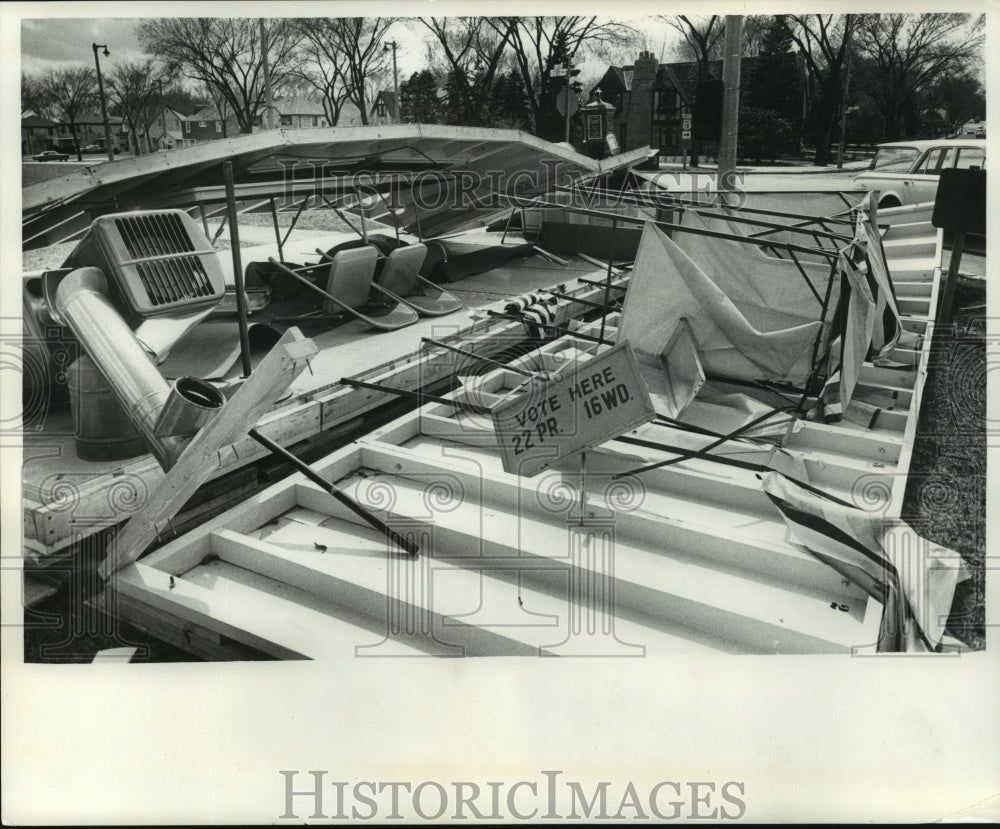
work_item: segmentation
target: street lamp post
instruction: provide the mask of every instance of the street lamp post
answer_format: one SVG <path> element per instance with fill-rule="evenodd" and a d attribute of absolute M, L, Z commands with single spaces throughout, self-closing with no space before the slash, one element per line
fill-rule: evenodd
<path fill-rule="evenodd" d="M 162 134 L 161 139 L 164 149 L 167 149 L 167 134 L 165 112 L 165 107 L 162 84 L 162 79 L 157 79 L 156 83 L 158 86 L 161 112 L 161 130 Z"/>
<path fill-rule="evenodd" d="M 398 124 L 400 121 L 400 107 L 398 81 L 397 60 L 396 52 L 397 50 L 397 41 L 391 41 L 384 44 L 383 51 L 387 51 L 391 47 L 393 59 L 394 98 L 394 122 Z"/>
<path fill-rule="evenodd" d="M 114 161 L 114 154 L 112 144 L 107 110 L 107 106 L 103 82 L 98 53 L 98 49 L 103 49 L 103 53 L 106 58 L 110 55 L 107 45 L 93 43 L 92 48 L 94 55 L 102 114 L 103 125 L 108 156 L 109 161 Z"/>

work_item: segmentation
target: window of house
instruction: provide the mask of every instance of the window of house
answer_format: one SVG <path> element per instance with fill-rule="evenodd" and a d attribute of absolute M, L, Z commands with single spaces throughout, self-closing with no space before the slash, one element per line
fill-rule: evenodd
<path fill-rule="evenodd" d="M 293 126 L 293 120 L 291 115 L 282 115 L 280 120 L 281 126 Z"/>
<path fill-rule="evenodd" d="M 215 130 L 217 134 L 222 132 L 222 126 L 221 121 L 216 121 L 214 122 L 215 126 Z"/>
<path fill-rule="evenodd" d="M 623 71 L 625 87 L 626 91 L 631 91 L 632 87 L 633 80 L 634 74 L 634 70 L 627 69 Z"/>
<path fill-rule="evenodd" d="M 312 126 L 314 127 L 319 126 L 319 120 L 318 116 L 313 115 L 315 116 L 312 116 Z"/>
<path fill-rule="evenodd" d="M 206 126 L 206 122 L 204 121 L 199 121 L 199 128 L 205 128 Z"/>
<path fill-rule="evenodd" d="M 191 123 L 189 122 L 184 122 L 184 132 L 189 134 L 191 130 Z"/>

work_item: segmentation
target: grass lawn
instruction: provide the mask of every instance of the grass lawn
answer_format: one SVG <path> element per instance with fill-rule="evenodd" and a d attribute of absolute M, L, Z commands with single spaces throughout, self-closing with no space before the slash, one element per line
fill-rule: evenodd
<path fill-rule="evenodd" d="M 973 576 L 958 586 L 947 630 L 973 650 L 985 649 L 986 441 L 986 367 L 985 313 L 986 289 L 984 280 L 960 277 L 955 294 L 953 325 L 939 329 L 933 346 L 933 362 L 925 386 L 921 414 L 902 514 L 927 539 L 960 553 L 970 567 Z"/>

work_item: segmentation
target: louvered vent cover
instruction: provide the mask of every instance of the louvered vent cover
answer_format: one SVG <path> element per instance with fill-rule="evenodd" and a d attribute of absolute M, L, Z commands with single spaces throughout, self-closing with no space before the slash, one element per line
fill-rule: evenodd
<path fill-rule="evenodd" d="M 165 210 L 105 215 L 97 219 L 64 265 L 72 268 L 88 265 L 99 267 L 115 283 L 122 299 L 132 314 L 144 318 L 173 313 L 180 309 L 191 311 L 213 306 L 221 300 L 225 291 L 224 279 L 217 255 L 202 231 L 183 210 Z"/>

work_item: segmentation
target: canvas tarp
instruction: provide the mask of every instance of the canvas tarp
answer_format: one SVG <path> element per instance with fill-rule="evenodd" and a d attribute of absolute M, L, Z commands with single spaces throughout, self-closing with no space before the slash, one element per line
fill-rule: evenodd
<path fill-rule="evenodd" d="M 811 302 L 803 309 L 800 298 L 790 289 L 789 274 L 754 268 L 736 270 L 707 263 L 708 271 L 650 222 L 644 229 L 622 315 L 619 338 L 628 339 L 636 351 L 655 356 L 663 353 L 681 319 L 689 323 L 705 373 L 733 378 L 802 381 L 810 374 L 812 349 L 821 328 L 818 303 L 803 284 Z M 802 284 L 801 276 L 796 275 L 795 283 Z"/>
<path fill-rule="evenodd" d="M 845 411 L 849 406 L 871 343 L 876 313 L 876 305 L 866 278 L 846 256 L 841 256 L 839 265 L 843 281 L 841 289 L 841 305 L 837 315 L 838 328 L 836 342 L 832 350 L 832 361 L 839 359 L 829 376 L 820 395 L 823 421 L 836 422 L 842 419 Z"/>
<path fill-rule="evenodd" d="M 755 244 L 681 232 L 673 237 L 679 247 L 706 272 L 724 282 L 726 293 L 745 313 L 765 314 L 777 324 L 792 326 L 819 319 L 828 282 L 833 271 L 829 257 L 813 262 L 800 260 L 801 270 L 792 259 L 775 257 Z M 745 237 L 749 226 L 687 211 L 682 222 L 684 226 Z M 832 296 L 830 308 L 835 307 L 836 296 Z"/>
<path fill-rule="evenodd" d="M 785 519 L 790 542 L 804 547 L 885 605 L 878 645 L 880 651 L 934 650 L 941 641 L 957 584 L 968 576 L 968 570 L 958 553 L 924 539 L 905 523 L 887 520 L 880 514 L 866 511 L 796 483 L 777 472 L 766 472 L 761 477 L 763 489 Z"/>

